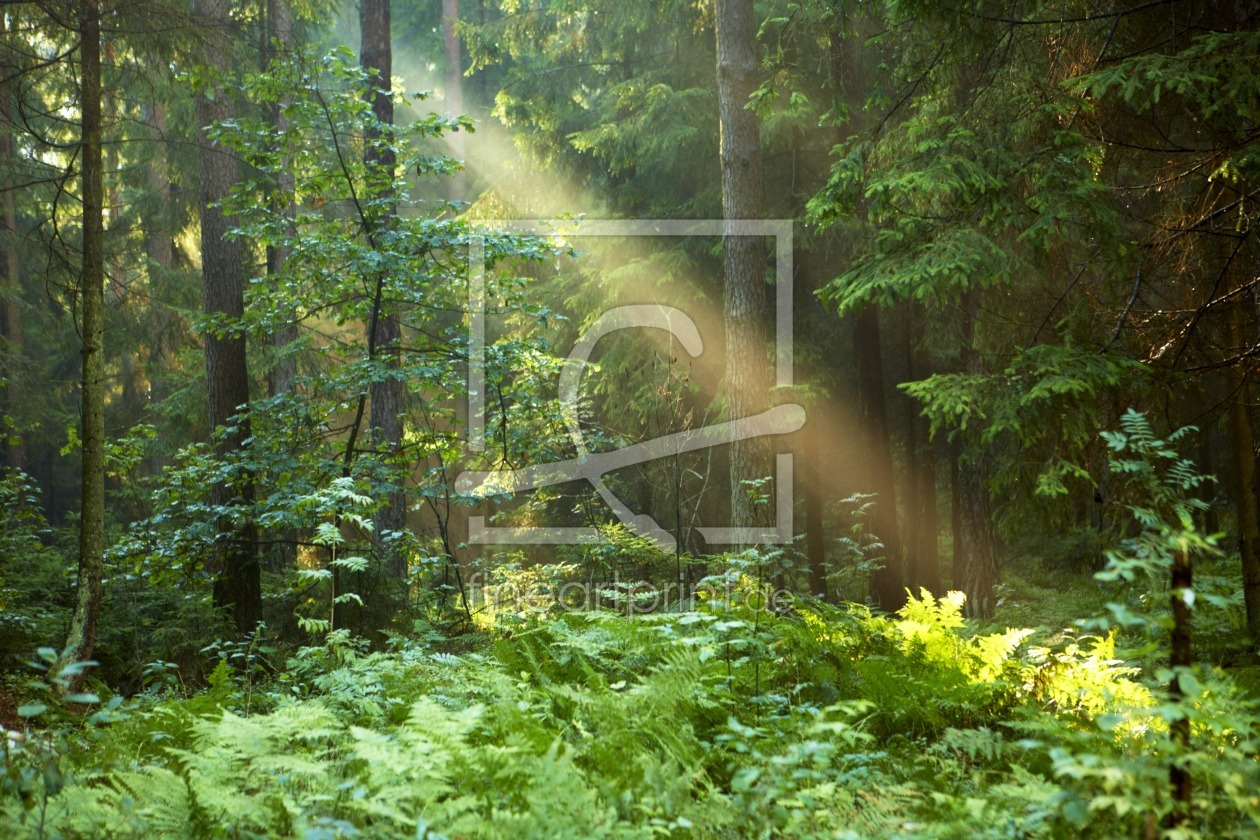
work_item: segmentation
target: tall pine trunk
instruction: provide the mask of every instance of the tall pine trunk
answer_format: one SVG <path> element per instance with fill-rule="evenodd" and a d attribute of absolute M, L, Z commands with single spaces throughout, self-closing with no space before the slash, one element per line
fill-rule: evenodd
<path fill-rule="evenodd" d="M 1188 597 L 1193 594 L 1193 569 L 1191 556 L 1185 551 L 1176 553 L 1171 569 L 1170 580 L 1170 599 L 1173 622 L 1170 632 L 1170 664 L 1172 672 L 1169 688 L 1172 701 L 1179 705 L 1185 702 L 1185 694 L 1180 677 L 1193 666 L 1192 646 L 1192 614 Z M 1175 828 L 1183 824 L 1190 817 L 1192 805 L 1192 777 L 1187 761 L 1191 743 L 1190 718 L 1183 714 L 1169 723 L 1170 735 L 1182 753 L 1181 760 L 1174 758 L 1169 767 L 1169 778 L 1173 807 L 1170 817 L 1170 825 Z"/>
<path fill-rule="evenodd" d="M 385 294 L 377 294 L 379 305 L 374 324 L 369 324 L 369 353 L 384 361 L 385 377 L 372 382 L 369 390 L 373 444 L 377 454 L 396 468 L 403 437 L 403 387 L 399 377 L 401 328 L 394 302 Z M 360 62 L 372 72 L 370 102 L 374 116 L 381 126 L 392 126 L 394 119 L 393 101 L 390 95 L 392 64 L 390 0 L 360 0 L 361 45 Z M 373 142 L 382 139 L 381 133 L 372 131 L 367 138 L 364 156 L 374 200 L 378 203 L 369 215 L 368 223 L 374 233 L 393 224 L 396 209 L 390 198 L 397 157 L 386 139 L 385 143 Z M 375 518 L 373 539 L 392 576 L 400 580 L 406 575 L 405 558 L 390 538 L 406 529 L 406 497 L 400 486 L 403 480 L 399 471 L 394 469 L 398 477 Z M 387 278 L 378 276 L 376 281 L 378 290 Z"/>
<path fill-rule="evenodd" d="M 940 595 L 942 587 L 938 539 L 938 518 L 936 488 L 936 450 L 931 440 L 927 422 L 920 415 L 918 402 L 904 395 L 901 399 L 907 411 L 907 486 L 909 497 L 906 520 L 909 537 L 907 572 L 909 586 L 916 594 L 921 587 Z M 917 306 L 911 305 L 906 313 L 907 339 L 905 347 L 907 358 L 907 380 L 917 381 L 928 376 L 927 365 L 923 363 L 924 327 L 923 314 Z"/>
<path fill-rule="evenodd" d="M 0 415 L 10 414 L 23 403 L 21 376 L 17 362 L 21 357 L 24 342 L 22 308 L 21 269 L 15 195 L 17 153 L 11 128 L 12 112 L 11 92 L 8 82 L 0 81 L 0 177 L 0 247 L 0 329 L 0 353 L 5 362 L 5 376 L 0 381 Z M 26 469 L 25 449 L 20 439 L 3 429 L 0 434 L 3 438 L 1 465 L 16 469 Z M 4 36 L 6 27 L 5 15 L 0 12 L 0 37 Z M 4 42 L 0 39 L 0 49 L 4 49 Z"/>
<path fill-rule="evenodd" d="M 284 352 L 297 337 L 296 324 L 287 320 L 272 336 L 272 345 L 281 356 L 268 372 L 268 395 L 273 396 L 291 392 L 296 374 L 296 365 L 293 356 Z M 264 70 L 272 55 L 271 50 L 276 47 L 285 55 L 292 49 L 292 16 L 288 0 L 268 0 L 269 31 L 274 44 L 269 43 L 264 51 Z M 291 223 L 296 211 L 290 199 L 293 194 L 294 178 L 287 156 L 279 166 L 276 188 L 284 203 L 283 207 L 277 207 Z M 267 275 L 274 276 L 282 273 L 289 254 L 289 248 L 268 244 L 266 251 Z M 273 127 L 278 135 L 288 130 L 289 121 L 285 115 L 285 109 L 292 99 L 287 93 L 277 103 L 271 116 Z"/>
<path fill-rule="evenodd" d="M 297 339 L 296 313 L 290 308 L 285 314 L 281 324 L 271 336 L 271 345 L 278 356 L 268 370 L 268 396 L 275 397 L 292 393 L 297 374 L 296 360 L 291 346 Z M 264 71 L 273 59 L 273 50 L 278 50 L 281 58 L 289 56 L 293 45 L 292 15 L 288 0 L 267 0 L 268 41 L 260 54 Z M 292 235 L 296 210 L 291 199 L 294 194 L 294 178 L 291 159 L 286 155 L 277 171 L 275 187 L 280 198 L 273 208 L 286 218 L 286 233 Z M 276 549 L 268 552 L 269 567 L 287 572 L 296 566 L 299 537 L 297 530 L 285 528 L 274 535 Z M 291 251 L 283 245 L 268 244 L 266 251 L 266 271 L 269 278 L 282 274 Z M 278 135 L 282 135 L 290 126 L 284 110 L 291 103 L 291 96 L 286 92 L 275 105 L 271 115 L 272 126 Z"/>
<path fill-rule="evenodd" d="M 900 608 L 905 602 L 901 562 L 902 556 L 893 469 L 890 427 L 884 391 L 884 379 L 878 306 L 869 303 L 855 317 L 853 332 L 855 361 L 858 375 L 858 391 L 862 440 L 867 454 L 866 472 L 868 489 L 876 495 L 868 528 L 884 545 L 882 567 L 871 574 L 870 593 L 873 601 L 881 608 L 890 611 Z"/>
<path fill-rule="evenodd" d="M 957 506 L 954 541 L 956 554 L 954 560 L 955 572 L 961 571 L 962 579 L 953 581 L 955 588 L 961 588 L 967 597 L 965 610 L 973 617 L 992 617 L 997 571 L 991 545 L 988 492 L 985 486 L 985 457 L 980 444 L 978 450 L 968 458 L 962 458 L 965 447 L 960 446 L 955 498 Z M 982 366 L 976 345 L 976 325 L 979 309 L 979 290 L 974 288 L 966 293 L 964 301 L 963 346 L 963 368 L 968 373 L 977 374 Z"/>
<path fill-rule="evenodd" d="M 806 550 L 811 594 L 824 600 L 828 598 L 828 590 L 825 534 L 823 520 L 823 494 L 820 467 L 822 456 L 819 444 L 819 428 L 822 418 L 811 418 L 806 424 L 804 431 L 803 473 Z M 821 411 L 821 401 L 815 401 L 814 411 Z"/>
<path fill-rule="evenodd" d="M 461 116 L 464 112 L 462 50 L 456 26 L 459 20 L 459 0 L 442 0 L 442 15 L 444 54 L 446 63 L 445 82 L 447 108 L 452 116 Z M 462 168 L 450 178 L 448 194 L 451 200 L 467 200 L 467 171 Z M 466 162 L 466 134 L 462 132 L 452 132 L 449 138 L 449 147 L 452 155 L 461 162 Z"/>
<path fill-rule="evenodd" d="M 245 449 L 251 433 L 248 413 L 249 387 L 245 336 L 238 323 L 244 312 L 245 253 L 240 239 L 227 237 L 236 220 L 223 214 L 217 204 L 228 197 L 237 177 L 237 157 L 230 149 L 211 142 L 206 131 L 214 123 L 233 119 L 232 98 L 221 85 L 221 78 L 214 78 L 210 90 L 200 89 L 195 96 L 195 116 L 198 128 L 199 190 L 204 313 L 227 321 L 228 331 L 208 330 L 204 338 L 210 428 L 228 430 L 215 441 L 218 456 L 229 459 Z M 252 632 L 262 617 L 260 570 L 256 555 L 256 530 L 247 518 L 238 526 L 226 515 L 220 518 L 215 560 L 219 570 L 214 589 L 215 605 L 230 610 L 238 633 Z M 228 31 L 231 24 L 226 0 L 193 0 L 194 11 L 203 22 L 200 63 L 214 75 L 226 75 L 231 44 Z M 230 480 L 218 483 L 211 490 L 212 503 L 220 507 L 247 506 L 253 503 L 253 477 L 249 469 L 238 469 Z"/>
<path fill-rule="evenodd" d="M 156 302 L 168 299 L 165 290 L 170 280 L 169 273 L 174 267 L 174 248 L 168 204 L 171 194 L 171 183 L 166 154 L 166 107 L 161 101 L 154 101 L 148 107 L 149 122 L 158 135 L 157 147 L 145 163 L 146 183 L 151 196 L 143 215 L 149 296 L 153 321 L 153 335 L 144 364 L 144 372 L 149 384 L 149 402 L 152 409 L 162 406 L 170 390 L 171 370 L 174 364 L 173 333 L 180 319 L 166 304 Z M 149 470 L 159 475 L 167 463 L 164 447 L 155 447 L 149 460 Z M 158 428 L 158 440 L 163 441 L 169 436 L 169 423 L 161 411 L 154 411 L 153 416 Z"/>
<path fill-rule="evenodd" d="M 1228 410 L 1231 455 L 1234 463 L 1234 494 L 1239 533 L 1239 552 L 1242 566 L 1244 602 L 1248 631 L 1254 644 L 1260 642 L 1260 474 L 1257 470 L 1257 460 L 1251 400 L 1251 390 L 1246 361 L 1235 366 L 1233 387 Z M 1245 352 L 1256 340 L 1254 321 L 1247 312 L 1253 305 L 1250 296 L 1243 296 L 1243 300 L 1234 304 L 1229 313 L 1230 344 L 1240 353 Z"/>
<path fill-rule="evenodd" d="M 717 0 L 715 21 L 720 130 L 720 156 L 723 217 L 729 221 L 761 218 L 763 199 L 762 171 L 758 116 L 746 107 L 756 87 L 755 39 L 757 28 L 753 0 Z M 760 237 L 734 236 L 729 225 L 723 244 L 726 362 L 725 387 L 731 419 L 753 415 L 765 408 L 769 384 L 764 317 L 766 309 L 764 241 Z M 764 441 L 754 439 L 730 444 L 731 519 L 733 527 L 748 528 L 767 523 L 765 512 L 760 514 L 740 481 L 763 478 L 771 474 L 769 451 Z"/>
<path fill-rule="evenodd" d="M 81 186 L 83 210 L 83 242 L 80 290 L 82 329 L 82 477 L 78 571 L 75 603 L 66 643 L 56 669 L 90 659 L 95 645 L 103 587 L 105 463 L 104 403 L 106 380 L 104 353 L 104 206 L 101 99 L 101 45 L 99 6 L 92 0 L 80 5 L 80 32 Z M 76 692 L 84 676 L 81 671 L 70 678 L 65 690 Z"/>

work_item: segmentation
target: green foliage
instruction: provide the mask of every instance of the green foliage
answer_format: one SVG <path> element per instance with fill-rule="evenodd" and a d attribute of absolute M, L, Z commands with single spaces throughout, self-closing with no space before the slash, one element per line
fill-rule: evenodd
<path fill-rule="evenodd" d="M 964 439 L 971 455 L 988 451 L 992 465 L 987 484 L 994 499 L 996 523 L 1008 537 L 1055 530 L 1081 518 L 1081 498 L 1089 498 L 1106 479 L 1106 459 L 1099 432 L 1113 419 L 1099 409 L 1099 401 L 1121 384 L 1134 390 L 1151 375 L 1147 367 L 1123 356 L 1103 355 L 1082 346 L 1036 345 L 1017 352 L 1003 370 L 990 373 L 937 374 L 918 382 L 905 383 L 899 387 L 921 404 L 923 413 L 931 422 L 932 433 Z"/>
<path fill-rule="evenodd" d="M 19 470 L 5 469 L 0 472 L 0 563 L 0 661 L 10 662 L 57 632 L 63 615 L 55 598 L 49 598 L 49 594 L 63 591 L 68 581 L 68 571 L 64 558 L 55 550 L 46 547 L 41 537 L 48 533 L 34 485 L 29 476 Z"/>
<path fill-rule="evenodd" d="M 57 756 L 57 782 L 32 771 L 31 747 L 7 756 L 28 792 L 0 799 L 0 820 L 20 832 L 35 829 L 37 814 L 20 803 L 40 801 L 46 829 L 64 836 L 241 835 L 272 836 L 618 837 L 889 836 L 912 824 L 922 836 L 998 837 L 1129 834 L 1167 805 L 1152 793 L 1165 777 L 1166 707 L 1115 654 L 1111 637 L 1027 649 L 1025 629 L 977 635 L 961 616 L 962 595 L 912 597 L 895 617 L 797 602 L 780 616 L 754 598 L 756 559 L 749 558 L 733 589 L 701 599 L 695 611 L 634 617 L 575 611 L 508 628 L 491 646 L 457 656 L 414 645 L 368 654 L 332 635 L 321 648 L 305 648 L 275 677 L 255 684 L 223 660 L 205 693 L 130 705 L 125 716 L 86 734 L 90 750 L 67 745 Z M 1257 811 L 1255 707 L 1219 676 L 1206 674 L 1194 698 L 1198 830 L 1216 836 L 1244 836 Z"/>
<path fill-rule="evenodd" d="M 1136 632 L 1155 648 L 1172 623 L 1166 597 L 1168 576 L 1175 556 L 1209 557 L 1218 553 L 1216 535 L 1201 533 L 1194 516 L 1207 506 L 1195 493 L 1210 478 L 1199 473 L 1192 462 L 1178 454 L 1177 445 L 1196 429 L 1187 426 L 1163 438 L 1157 436 L 1145 416 L 1131 409 L 1121 419 L 1120 430 L 1103 433 L 1112 455 L 1110 470 L 1123 480 L 1119 493 L 1140 529 L 1138 534 L 1125 540 L 1119 549 L 1107 554 L 1107 567 L 1096 577 L 1123 585 L 1128 600 L 1109 604 L 1112 622 Z M 1199 590 L 1190 588 L 1179 595 L 1193 612 Z"/>

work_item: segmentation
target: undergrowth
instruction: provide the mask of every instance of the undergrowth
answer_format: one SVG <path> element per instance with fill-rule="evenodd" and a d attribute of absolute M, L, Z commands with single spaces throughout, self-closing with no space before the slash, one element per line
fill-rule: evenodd
<path fill-rule="evenodd" d="M 389 652 L 365 653 L 343 634 L 332 634 L 324 646 L 302 649 L 276 674 L 254 680 L 223 658 L 207 690 L 185 696 L 175 685 L 120 703 L 88 720 L 60 713 L 53 698 L 34 726 L 7 738 L 0 824 L 12 835 L 54 837 L 812 837 L 988 837 L 1139 836 L 1166 814 L 1167 700 L 1116 657 L 1112 636 L 1079 638 L 1053 648 L 1028 646 L 1028 630 L 970 634 L 961 616 L 962 597 L 920 595 L 895 616 L 875 616 L 864 608 L 798 603 L 783 616 L 710 600 L 687 612 L 631 618 L 589 611 L 533 620 L 458 656 L 406 643 Z M 1200 672 L 1195 723 L 1197 832 L 1204 836 L 1246 836 L 1254 830 L 1259 809 L 1255 709 L 1218 672 Z"/>
<path fill-rule="evenodd" d="M 471 636 L 454 641 L 429 632 L 370 653 L 365 642 L 324 622 L 322 643 L 285 651 L 265 634 L 203 649 L 215 666 L 204 689 L 189 690 L 176 663 L 158 661 L 145 670 L 146 689 L 130 698 L 63 693 L 66 674 L 49 674 L 58 654 L 47 647 L 34 656 L 19 715 L 25 722 L 0 738 L 0 828 L 12 837 L 411 838 L 860 838 L 1254 837 L 1260 832 L 1260 708 L 1235 678 L 1242 625 L 1235 566 L 1196 525 L 1191 494 L 1202 478 L 1135 413 L 1108 439 L 1114 470 L 1144 488 L 1130 508 L 1140 528 L 1107 553 L 1107 566 L 1073 606 L 1095 618 L 1020 630 L 965 621 L 961 593 L 912 595 L 897 614 L 768 596 L 777 551 L 754 549 L 727 559 L 683 610 L 642 614 L 571 610 L 534 600 Z M 1170 669 L 1164 650 L 1173 593 L 1194 612 L 1200 664 Z M 1017 577 L 1005 594 L 1008 617 L 1050 590 Z M 1174 557 L 1199 562 L 1194 589 L 1171 590 L 1167 574 Z M 1173 802 L 1170 768 L 1191 778 Z M 540 580 L 562 570 L 529 569 Z"/>

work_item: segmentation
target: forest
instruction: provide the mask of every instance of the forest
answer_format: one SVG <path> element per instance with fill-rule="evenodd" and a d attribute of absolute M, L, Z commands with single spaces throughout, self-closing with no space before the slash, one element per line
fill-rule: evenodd
<path fill-rule="evenodd" d="M 0 8 L 0 831 L 12 838 L 1171 838 L 1260 837 L 1260 307 L 1260 1 L 1227 0 L 7 0 Z"/>

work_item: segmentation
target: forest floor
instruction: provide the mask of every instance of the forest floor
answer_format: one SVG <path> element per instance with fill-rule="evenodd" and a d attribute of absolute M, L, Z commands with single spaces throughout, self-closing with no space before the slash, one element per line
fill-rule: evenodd
<path fill-rule="evenodd" d="M 996 619 L 982 624 L 963 620 L 959 598 L 914 599 L 895 616 L 874 615 L 862 606 L 808 605 L 780 616 L 733 602 L 702 602 L 691 612 L 637 616 L 583 612 L 500 616 L 495 627 L 449 643 L 400 641 L 372 654 L 339 630 L 315 646 L 221 662 L 204 688 L 189 691 L 172 679 L 130 699 L 111 698 L 91 718 L 45 695 L 49 710 L 21 723 L 29 733 L 6 758 L 0 825 L 18 836 L 393 837 L 415 838 L 692 837 L 1133 837 L 1174 823 L 1182 809 L 1167 794 L 1170 761 L 1189 761 L 1195 780 L 1193 807 L 1177 837 L 1246 837 L 1260 830 L 1260 723 L 1253 696 L 1215 660 L 1237 658 L 1235 672 L 1254 676 L 1255 658 L 1239 658 L 1233 602 L 1199 616 L 1209 665 L 1197 670 L 1185 700 L 1170 700 L 1158 655 L 1118 651 L 1115 635 L 1072 624 L 1078 617 L 1098 616 L 1116 591 L 1083 575 L 1040 572 L 1033 562 L 1007 567 Z M 1184 715 L 1192 720 L 1192 752 L 1170 737 L 1168 721 Z"/>

